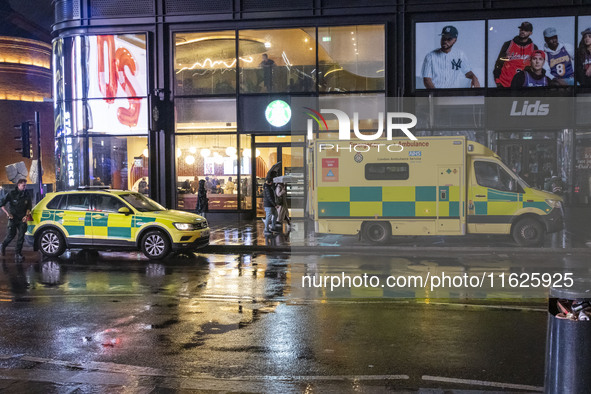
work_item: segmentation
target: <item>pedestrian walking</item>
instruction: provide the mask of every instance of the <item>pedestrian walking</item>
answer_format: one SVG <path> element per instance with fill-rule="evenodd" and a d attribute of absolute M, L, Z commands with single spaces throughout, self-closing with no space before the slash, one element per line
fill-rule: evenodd
<path fill-rule="evenodd" d="M 275 232 L 276 218 L 277 213 L 276 209 L 277 203 L 276 205 L 275 191 L 273 185 L 273 178 L 267 177 L 264 185 L 263 186 L 263 204 L 266 215 L 264 221 L 264 231 L 265 235 L 269 235 L 273 232 Z"/>
<path fill-rule="evenodd" d="M 199 215 L 203 216 L 203 215 L 208 209 L 208 203 L 207 192 L 205 184 L 206 184 L 205 180 L 200 180 L 198 189 L 197 193 L 197 197 L 196 212 Z"/>
<path fill-rule="evenodd" d="M 23 261 L 22 250 L 24 242 L 25 234 L 27 230 L 27 217 L 31 214 L 32 204 L 31 198 L 26 190 L 26 179 L 20 179 L 17 183 L 15 189 L 8 193 L 0 202 L 0 206 L 9 219 L 8 224 L 8 230 L 7 235 L 0 247 L 0 254 L 5 257 L 6 248 L 18 233 L 15 258 L 18 262 Z"/>
<path fill-rule="evenodd" d="M 285 183 L 278 183 L 276 187 L 276 192 L 275 190 L 276 195 L 277 211 L 277 223 L 282 230 L 283 226 L 283 222 L 287 224 L 287 231 L 290 232 L 290 221 L 288 213 L 287 192 Z"/>

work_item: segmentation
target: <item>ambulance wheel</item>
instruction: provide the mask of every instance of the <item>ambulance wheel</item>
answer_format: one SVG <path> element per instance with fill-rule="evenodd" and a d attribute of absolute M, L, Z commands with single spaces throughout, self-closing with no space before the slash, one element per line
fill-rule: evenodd
<path fill-rule="evenodd" d="M 376 244 L 385 242 L 390 238 L 391 234 L 391 229 L 389 223 L 383 222 L 367 222 L 363 224 L 363 229 L 362 231 L 364 239 L 372 243 Z"/>
<path fill-rule="evenodd" d="M 170 250 L 170 243 L 167 238 L 162 232 L 157 230 L 147 232 L 142 238 L 141 243 L 141 248 L 144 255 L 150 259 L 155 260 L 163 259 L 169 254 Z"/>
<path fill-rule="evenodd" d="M 59 256 L 65 252 L 66 246 L 64 239 L 60 232 L 54 229 L 47 229 L 43 230 L 39 237 L 38 246 L 43 255 L 50 257 L 55 257 Z"/>
<path fill-rule="evenodd" d="M 521 246 L 531 247 L 540 246 L 543 244 L 545 233 L 543 225 L 538 221 L 532 218 L 525 218 L 520 220 L 514 225 L 512 233 L 515 242 Z"/>

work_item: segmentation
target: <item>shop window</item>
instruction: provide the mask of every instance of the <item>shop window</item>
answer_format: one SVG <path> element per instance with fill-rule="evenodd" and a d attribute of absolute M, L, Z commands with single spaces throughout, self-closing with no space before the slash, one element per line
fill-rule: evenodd
<path fill-rule="evenodd" d="M 248 135 L 240 135 L 240 148 L 239 157 L 241 169 L 241 179 L 239 183 L 241 188 L 241 199 L 240 208 L 246 210 L 252 209 L 253 199 L 253 189 L 251 167 L 252 154 L 251 143 L 252 138 Z"/>
<path fill-rule="evenodd" d="M 295 92 L 306 92 L 315 91 L 316 51 L 316 45 L 313 28 L 300 28 L 298 29 L 255 30 L 244 30 L 239 32 L 240 76 L 240 91 L 244 93 Z"/>
<path fill-rule="evenodd" d="M 320 92 L 327 92 L 366 91 L 384 90 L 385 84 L 385 30 L 383 25 L 359 25 L 357 26 L 325 27 L 318 29 L 318 54 L 319 68 L 318 73 Z"/>
<path fill-rule="evenodd" d="M 178 33 L 174 34 L 175 42 L 174 62 L 175 66 L 175 94 L 183 95 L 232 94 L 236 92 L 236 43 L 234 31 L 219 31 L 217 32 L 193 33 Z"/>
<path fill-rule="evenodd" d="M 575 165 L 573 197 L 573 202 L 576 204 L 591 204 L 591 133 L 587 132 L 579 132 L 576 137 L 575 148 Z"/>
<path fill-rule="evenodd" d="M 149 188 L 148 167 L 149 154 L 148 152 L 147 137 L 93 137 L 89 139 L 90 181 L 90 185 L 101 186 L 107 186 L 114 189 L 139 191 L 141 183 L 143 193 L 148 194 Z"/>
<path fill-rule="evenodd" d="M 176 117 L 176 133 L 187 133 L 212 132 L 221 133 L 230 132 L 235 133 L 237 124 L 236 121 L 236 98 L 197 99 L 193 98 L 175 99 Z"/>
<path fill-rule="evenodd" d="M 209 210 L 238 210 L 238 189 L 241 181 L 238 177 L 238 156 L 236 135 L 177 135 L 176 140 L 176 172 L 177 204 L 178 208 L 191 211 L 196 208 L 199 181 L 204 179 L 209 201 Z M 246 169 L 251 167 L 246 166 L 242 169 L 242 173 L 247 174 Z"/>

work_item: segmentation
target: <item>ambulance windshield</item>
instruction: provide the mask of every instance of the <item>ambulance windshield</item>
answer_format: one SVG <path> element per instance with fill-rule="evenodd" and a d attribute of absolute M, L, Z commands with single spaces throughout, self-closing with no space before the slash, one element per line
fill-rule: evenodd
<path fill-rule="evenodd" d="M 121 195 L 122 198 L 136 209 L 141 212 L 163 211 L 167 209 L 165 208 L 154 201 L 150 199 L 139 193 L 130 193 Z"/>

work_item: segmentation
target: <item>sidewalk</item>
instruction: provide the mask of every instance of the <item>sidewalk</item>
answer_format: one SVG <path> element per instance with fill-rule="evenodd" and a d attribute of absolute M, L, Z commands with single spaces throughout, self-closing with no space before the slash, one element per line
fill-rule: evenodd
<path fill-rule="evenodd" d="M 534 249 L 539 253 L 539 248 L 524 248 L 516 245 L 510 236 L 486 235 L 444 236 L 417 236 L 393 237 L 388 243 L 381 245 L 372 245 L 360 240 L 357 236 L 329 234 L 313 234 L 313 222 L 302 219 L 292 219 L 293 224 L 291 232 L 269 236 L 264 236 L 262 220 L 221 221 L 208 219 L 211 229 L 210 246 L 203 251 L 215 253 L 234 253 L 259 251 L 263 252 L 322 253 L 366 253 L 370 250 L 374 253 L 391 253 L 394 249 L 398 252 L 411 251 L 431 252 L 435 254 L 457 250 L 485 252 L 507 252 L 530 251 Z M 591 250 L 587 244 L 591 239 L 591 208 L 583 207 L 567 208 L 565 215 L 565 231 L 547 235 L 543 248 L 543 253 L 591 253 Z"/>

